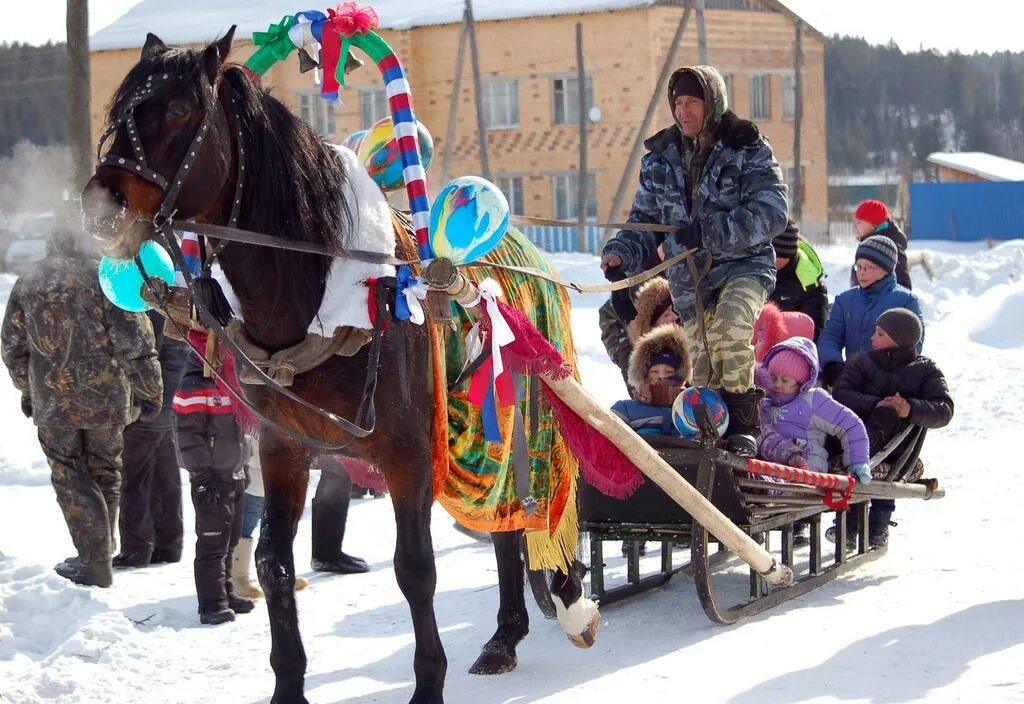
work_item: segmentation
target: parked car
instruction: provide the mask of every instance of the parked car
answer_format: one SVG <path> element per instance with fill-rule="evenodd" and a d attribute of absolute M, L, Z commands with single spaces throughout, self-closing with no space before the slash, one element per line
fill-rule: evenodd
<path fill-rule="evenodd" d="M 21 275 L 35 263 L 42 260 L 46 256 L 47 239 L 42 237 L 30 237 L 10 241 L 4 257 L 3 266 L 5 272 Z"/>

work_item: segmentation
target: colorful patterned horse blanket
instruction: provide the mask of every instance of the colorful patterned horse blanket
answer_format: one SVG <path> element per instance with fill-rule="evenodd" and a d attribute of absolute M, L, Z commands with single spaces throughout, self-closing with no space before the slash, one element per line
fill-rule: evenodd
<path fill-rule="evenodd" d="M 515 384 L 521 418 L 526 419 L 530 474 L 529 495 L 535 502 L 528 513 L 518 495 L 512 448 L 515 408 L 498 406 L 498 419 L 503 442 L 494 444 L 484 439 L 481 409 L 467 401 L 468 382 L 457 388 L 453 386 L 466 362 L 466 336 L 474 322 L 469 312 L 453 303 L 457 326 L 453 329 L 430 325 L 434 347 L 434 381 L 436 393 L 433 433 L 435 497 L 463 527 L 492 533 L 525 529 L 530 568 L 567 569 L 574 559 L 578 534 L 576 498 L 578 464 L 556 424 L 553 410 L 540 393 L 541 383 L 531 385 L 527 377 L 516 377 Z M 538 277 L 487 267 L 472 267 L 463 270 L 475 283 L 491 277 L 501 285 L 506 303 L 524 312 L 533 325 L 561 354 L 567 365 L 575 366 L 568 295 L 563 289 Z M 500 245 L 482 261 L 552 271 L 540 252 L 523 234 L 511 227 Z"/>

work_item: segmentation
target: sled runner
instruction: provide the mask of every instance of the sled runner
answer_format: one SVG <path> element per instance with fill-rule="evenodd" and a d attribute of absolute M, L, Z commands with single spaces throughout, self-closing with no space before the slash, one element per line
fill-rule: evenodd
<path fill-rule="evenodd" d="M 581 529 L 589 538 L 590 594 L 605 606 L 661 586 L 680 570 L 692 574 L 704 612 L 715 623 L 730 624 L 797 597 L 885 554 L 886 548 L 868 547 L 868 501 L 872 498 L 941 498 L 945 495 L 936 480 L 913 477 L 926 430 L 910 426 L 871 459 L 875 480 L 867 485 L 856 484 L 845 499 L 833 490 L 798 481 L 775 481 L 750 471 L 751 464 L 771 464 L 743 458 L 717 448 L 714 440 L 701 441 L 661 436 L 646 437 L 658 454 L 742 531 L 755 539 L 795 573 L 792 586 L 774 586 L 751 568 L 748 599 L 731 607 L 723 607 L 716 595 L 714 571 L 735 557 L 657 485 L 647 481 L 628 500 L 613 499 L 582 482 L 579 493 Z M 626 541 L 626 583 L 608 587 L 605 542 Z M 848 551 L 842 539 L 833 544 L 822 541 L 823 530 L 834 516 L 838 535 L 846 535 L 847 507 L 860 516 L 856 550 Z M 642 575 L 639 545 L 644 541 L 661 542 L 660 569 Z M 795 524 L 803 521 L 810 527 L 807 548 L 794 547 Z M 690 561 L 680 566 L 673 563 L 673 546 L 689 547 Z M 808 472 L 804 479 L 838 476 Z"/>

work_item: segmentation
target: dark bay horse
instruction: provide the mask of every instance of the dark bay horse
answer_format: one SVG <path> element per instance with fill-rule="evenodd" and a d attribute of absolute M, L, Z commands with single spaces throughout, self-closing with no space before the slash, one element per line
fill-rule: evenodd
<path fill-rule="evenodd" d="M 82 195 L 86 214 L 109 253 L 130 258 L 152 234 L 154 216 L 173 208 L 175 220 L 228 224 L 282 238 L 328 246 L 344 245 L 352 233 L 351 205 L 341 197 L 348 176 L 330 147 L 239 67 L 226 64 L 234 30 L 202 51 L 169 48 L 149 34 L 139 62 L 127 75 L 113 99 L 109 113 L 111 144 Z M 351 442 L 342 452 L 378 466 L 386 477 L 396 516 L 397 539 L 394 563 L 397 581 L 410 606 L 415 638 L 413 702 L 441 702 L 447 662 L 432 608 L 436 577 L 429 522 L 432 499 L 431 430 L 425 422 L 434 402 L 427 326 L 409 326 L 403 335 L 384 334 L 380 350 L 381 374 L 376 394 L 378 413 L 374 433 Z M 305 702 L 303 691 L 306 657 L 300 637 L 294 591 L 293 540 L 304 505 L 308 471 L 314 452 L 296 440 L 264 427 L 259 439 L 266 494 L 265 517 L 257 551 L 257 568 L 268 606 L 272 637 L 271 663 L 277 679 L 272 701 L 278 704 Z M 240 303 L 245 331 L 251 340 L 272 353 L 302 341 L 324 293 L 329 257 L 231 242 L 217 257 Z M 493 534 L 499 577 L 498 627 L 470 671 L 493 675 L 516 667 L 516 645 L 528 632 L 520 546 L 521 530 Z M 370 359 L 366 347 L 352 357 L 335 356 L 314 370 L 296 376 L 291 390 L 312 404 L 350 419 L 355 417 Z M 245 395 L 267 417 L 306 436 L 339 445 L 350 437 L 324 418 L 262 386 L 246 386 Z M 584 602 L 579 573 L 556 573 L 551 584 L 563 626 L 572 637 L 581 620 L 577 607 Z M 392 373 L 402 363 L 405 374 Z"/>

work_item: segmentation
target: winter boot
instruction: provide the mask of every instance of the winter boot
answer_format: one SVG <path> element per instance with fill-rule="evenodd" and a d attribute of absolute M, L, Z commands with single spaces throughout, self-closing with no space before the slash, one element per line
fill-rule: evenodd
<path fill-rule="evenodd" d="M 240 597 L 248 599 L 261 599 L 264 595 L 258 584 L 252 580 L 250 575 L 253 550 L 253 539 L 242 537 L 232 552 L 232 559 L 230 581 L 234 593 Z"/>
<path fill-rule="evenodd" d="M 224 606 L 223 608 L 199 609 L 200 623 L 206 625 L 218 625 L 227 622 L 235 621 L 235 611 Z"/>
<path fill-rule="evenodd" d="M 869 542 L 871 547 L 876 548 L 886 547 L 888 543 L 890 525 L 896 525 L 890 521 L 892 511 L 885 509 L 877 509 L 872 507 L 869 512 Z"/>
<path fill-rule="evenodd" d="M 131 552 L 127 553 L 123 552 L 113 556 L 112 563 L 113 568 L 118 569 L 139 568 L 148 567 L 151 563 L 151 555 L 147 553 L 137 552 Z"/>
<path fill-rule="evenodd" d="M 181 560 L 181 548 L 164 550 L 160 549 L 154 550 L 150 560 L 150 564 L 176 563 Z"/>
<path fill-rule="evenodd" d="M 761 389 L 754 388 L 745 392 L 732 392 L 721 390 L 721 396 L 729 411 L 729 423 L 724 436 L 727 450 L 743 457 L 755 457 L 757 452 L 757 440 L 760 434 L 759 404 L 765 393 Z"/>
<path fill-rule="evenodd" d="M 226 586 L 226 592 L 228 607 L 237 614 L 243 614 L 251 612 L 255 607 L 255 602 L 251 599 L 246 598 L 236 595 L 229 580 Z"/>
<path fill-rule="evenodd" d="M 343 552 L 339 551 L 337 557 L 329 560 L 316 559 L 312 559 L 311 564 L 312 571 L 342 574 L 364 573 L 369 571 L 369 566 L 363 559 L 349 555 Z"/>
<path fill-rule="evenodd" d="M 55 571 L 58 575 L 78 584 L 106 588 L 112 586 L 113 576 L 111 560 L 92 562 L 86 562 L 79 560 L 74 562 L 63 562 L 55 566 Z"/>

